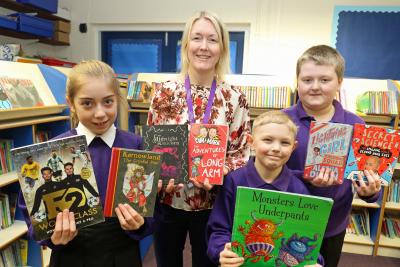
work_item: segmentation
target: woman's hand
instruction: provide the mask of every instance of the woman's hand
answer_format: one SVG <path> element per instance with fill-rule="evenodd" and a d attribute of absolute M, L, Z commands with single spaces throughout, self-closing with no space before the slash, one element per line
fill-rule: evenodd
<path fill-rule="evenodd" d="M 381 190 L 381 183 L 379 174 L 371 170 L 364 170 L 364 173 L 367 178 L 368 182 L 369 183 L 365 183 L 361 174 L 358 175 L 358 180 L 353 180 L 353 185 L 359 196 L 367 197 L 372 196 Z"/>
<path fill-rule="evenodd" d="M 209 179 L 207 178 L 206 177 L 203 183 L 202 183 L 193 178 L 188 179 L 194 184 L 192 185 L 194 185 L 199 188 L 205 189 L 206 191 L 210 191 L 213 187 L 214 186 L 209 183 Z"/>
<path fill-rule="evenodd" d="M 130 206 L 127 204 L 117 204 L 119 205 L 115 208 L 115 212 L 117 216 L 120 223 L 122 229 L 125 230 L 136 230 L 140 228 L 144 223 L 144 218 L 136 211 Z"/>
<path fill-rule="evenodd" d="M 75 237 L 78 233 L 75 222 L 74 213 L 68 211 L 70 210 L 66 209 L 61 212 L 57 213 L 55 228 L 53 233 L 51 237 L 51 240 L 54 245 L 65 245 L 75 238 Z"/>
<path fill-rule="evenodd" d="M 226 243 L 223 251 L 221 251 L 219 261 L 221 265 L 219 266 L 224 267 L 236 267 L 240 266 L 244 263 L 244 259 L 243 257 L 239 257 L 236 253 L 231 250 L 231 243 Z"/>

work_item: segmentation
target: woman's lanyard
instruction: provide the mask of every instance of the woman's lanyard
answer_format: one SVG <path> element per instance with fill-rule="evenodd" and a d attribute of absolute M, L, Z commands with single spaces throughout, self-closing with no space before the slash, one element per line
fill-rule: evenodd
<path fill-rule="evenodd" d="M 193 107 L 193 103 L 191 93 L 191 89 L 190 80 L 188 75 L 187 74 L 185 80 L 186 98 L 188 107 L 188 111 L 189 119 L 190 123 L 195 123 Z M 202 123 L 207 124 L 211 115 L 211 111 L 215 95 L 216 87 L 216 81 L 214 77 L 212 84 L 208 101 L 205 111 Z"/>

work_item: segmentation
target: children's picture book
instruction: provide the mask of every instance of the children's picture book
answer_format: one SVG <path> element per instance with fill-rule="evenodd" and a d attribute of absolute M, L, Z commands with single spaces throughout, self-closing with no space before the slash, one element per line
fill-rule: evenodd
<path fill-rule="evenodd" d="M 210 184 L 214 184 L 221 185 L 223 182 L 223 173 L 227 144 L 227 138 L 229 129 L 227 125 L 199 124 L 191 124 L 189 135 L 189 171 L 190 169 L 189 177 L 197 180 L 202 183 L 208 177 Z"/>
<path fill-rule="evenodd" d="M 327 122 L 320 122 L 312 121 L 310 127 L 310 131 L 305 164 L 304 175 L 305 178 L 316 178 L 321 168 L 328 168 L 335 173 L 335 177 L 340 183 L 343 179 L 343 175 L 346 164 L 351 138 L 353 128 L 351 125 Z"/>
<path fill-rule="evenodd" d="M 367 179 L 362 170 L 373 170 L 379 174 L 383 186 L 388 186 L 391 181 L 396 163 L 399 156 L 400 144 L 400 132 L 396 130 L 384 128 L 384 127 L 355 124 L 354 127 L 353 141 L 352 141 L 344 175 L 346 179 L 358 180 L 360 174 L 365 182 Z"/>
<path fill-rule="evenodd" d="M 3 76 L 0 79 L 0 110 L 5 109 L 42 106 L 44 105 L 43 101 L 39 95 L 37 90 L 32 81 L 28 79 L 20 79 Z"/>
<path fill-rule="evenodd" d="M 120 204 L 128 204 L 133 207 L 136 211 L 144 217 L 152 217 L 156 198 L 158 182 L 160 173 L 162 153 L 139 150 L 120 148 L 112 148 L 112 153 L 105 204 L 104 213 L 105 217 L 116 217 L 115 208 Z"/>
<path fill-rule="evenodd" d="M 23 195 L 32 223 L 36 240 L 43 240 L 51 237 L 54 230 L 57 214 L 65 209 L 74 212 L 77 229 L 104 221 L 104 218 L 93 168 L 90 157 L 85 135 L 78 135 L 17 148 L 11 150 L 12 156 L 18 175 L 19 181 Z"/>
<path fill-rule="evenodd" d="M 246 260 L 242 266 L 302 266 L 316 263 L 318 258 L 327 223 L 333 203 L 332 199 L 307 195 L 276 191 L 243 187 L 238 186 L 236 196 L 235 209 L 232 233 L 232 250 Z"/>
<path fill-rule="evenodd" d="M 188 125 L 156 125 L 152 126 L 143 126 L 143 146 L 146 151 L 163 152 L 161 167 L 160 178 L 163 182 L 163 184 L 167 184 L 170 179 L 174 179 L 175 184 L 181 183 L 185 184 L 188 180 L 188 136 L 189 134 Z"/>

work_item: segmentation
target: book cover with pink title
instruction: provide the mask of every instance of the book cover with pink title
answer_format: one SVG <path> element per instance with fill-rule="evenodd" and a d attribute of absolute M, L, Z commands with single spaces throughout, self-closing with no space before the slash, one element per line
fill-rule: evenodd
<path fill-rule="evenodd" d="M 189 136 L 189 177 L 195 179 L 200 182 L 203 182 L 208 177 L 210 184 L 216 184 L 221 185 L 223 182 L 223 170 L 225 163 L 225 159 L 227 143 L 228 126 L 224 125 L 204 124 L 191 124 Z"/>
<path fill-rule="evenodd" d="M 304 173 L 304 178 L 313 178 L 317 177 L 321 168 L 328 168 L 335 173 L 335 177 L 340 183 L 343 179 L 343 176 L 350 144 L 353 127 L 351 125 L 328 122 L 320 122 L 312 121 L 311 124 Z"/>
<path fill-rule="evenodd" d="M 376 172 L 380 175 L 382 185 L 387 186 L 390 184 L 399 154 L 400 140 L 400 132 L 396 130 L 384 128 L 384 127 L 355 124 L 354 127 L 354 133 L 345 170 L 345 178 L 350 179 L 358 179 L 359 175 L 363 176 L 364 181 L 368 181 L 363 173 L 363 170 L 372 170 Z"/>

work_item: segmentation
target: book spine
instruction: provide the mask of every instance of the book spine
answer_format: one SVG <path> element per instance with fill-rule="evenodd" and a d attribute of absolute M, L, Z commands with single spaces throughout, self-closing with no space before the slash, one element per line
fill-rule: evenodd
<path fill-rule="evenodd" d="M 120 149 L 116 148 L 112 148 L 112 152 L 110 166 L 109 174 L 108 179 L 107 188 L 104 211 L 104 216 L 111 217 L 113 213 L 114 202 L 115 188 L 117 177 L 117 173 L 120 154 Z"/>

